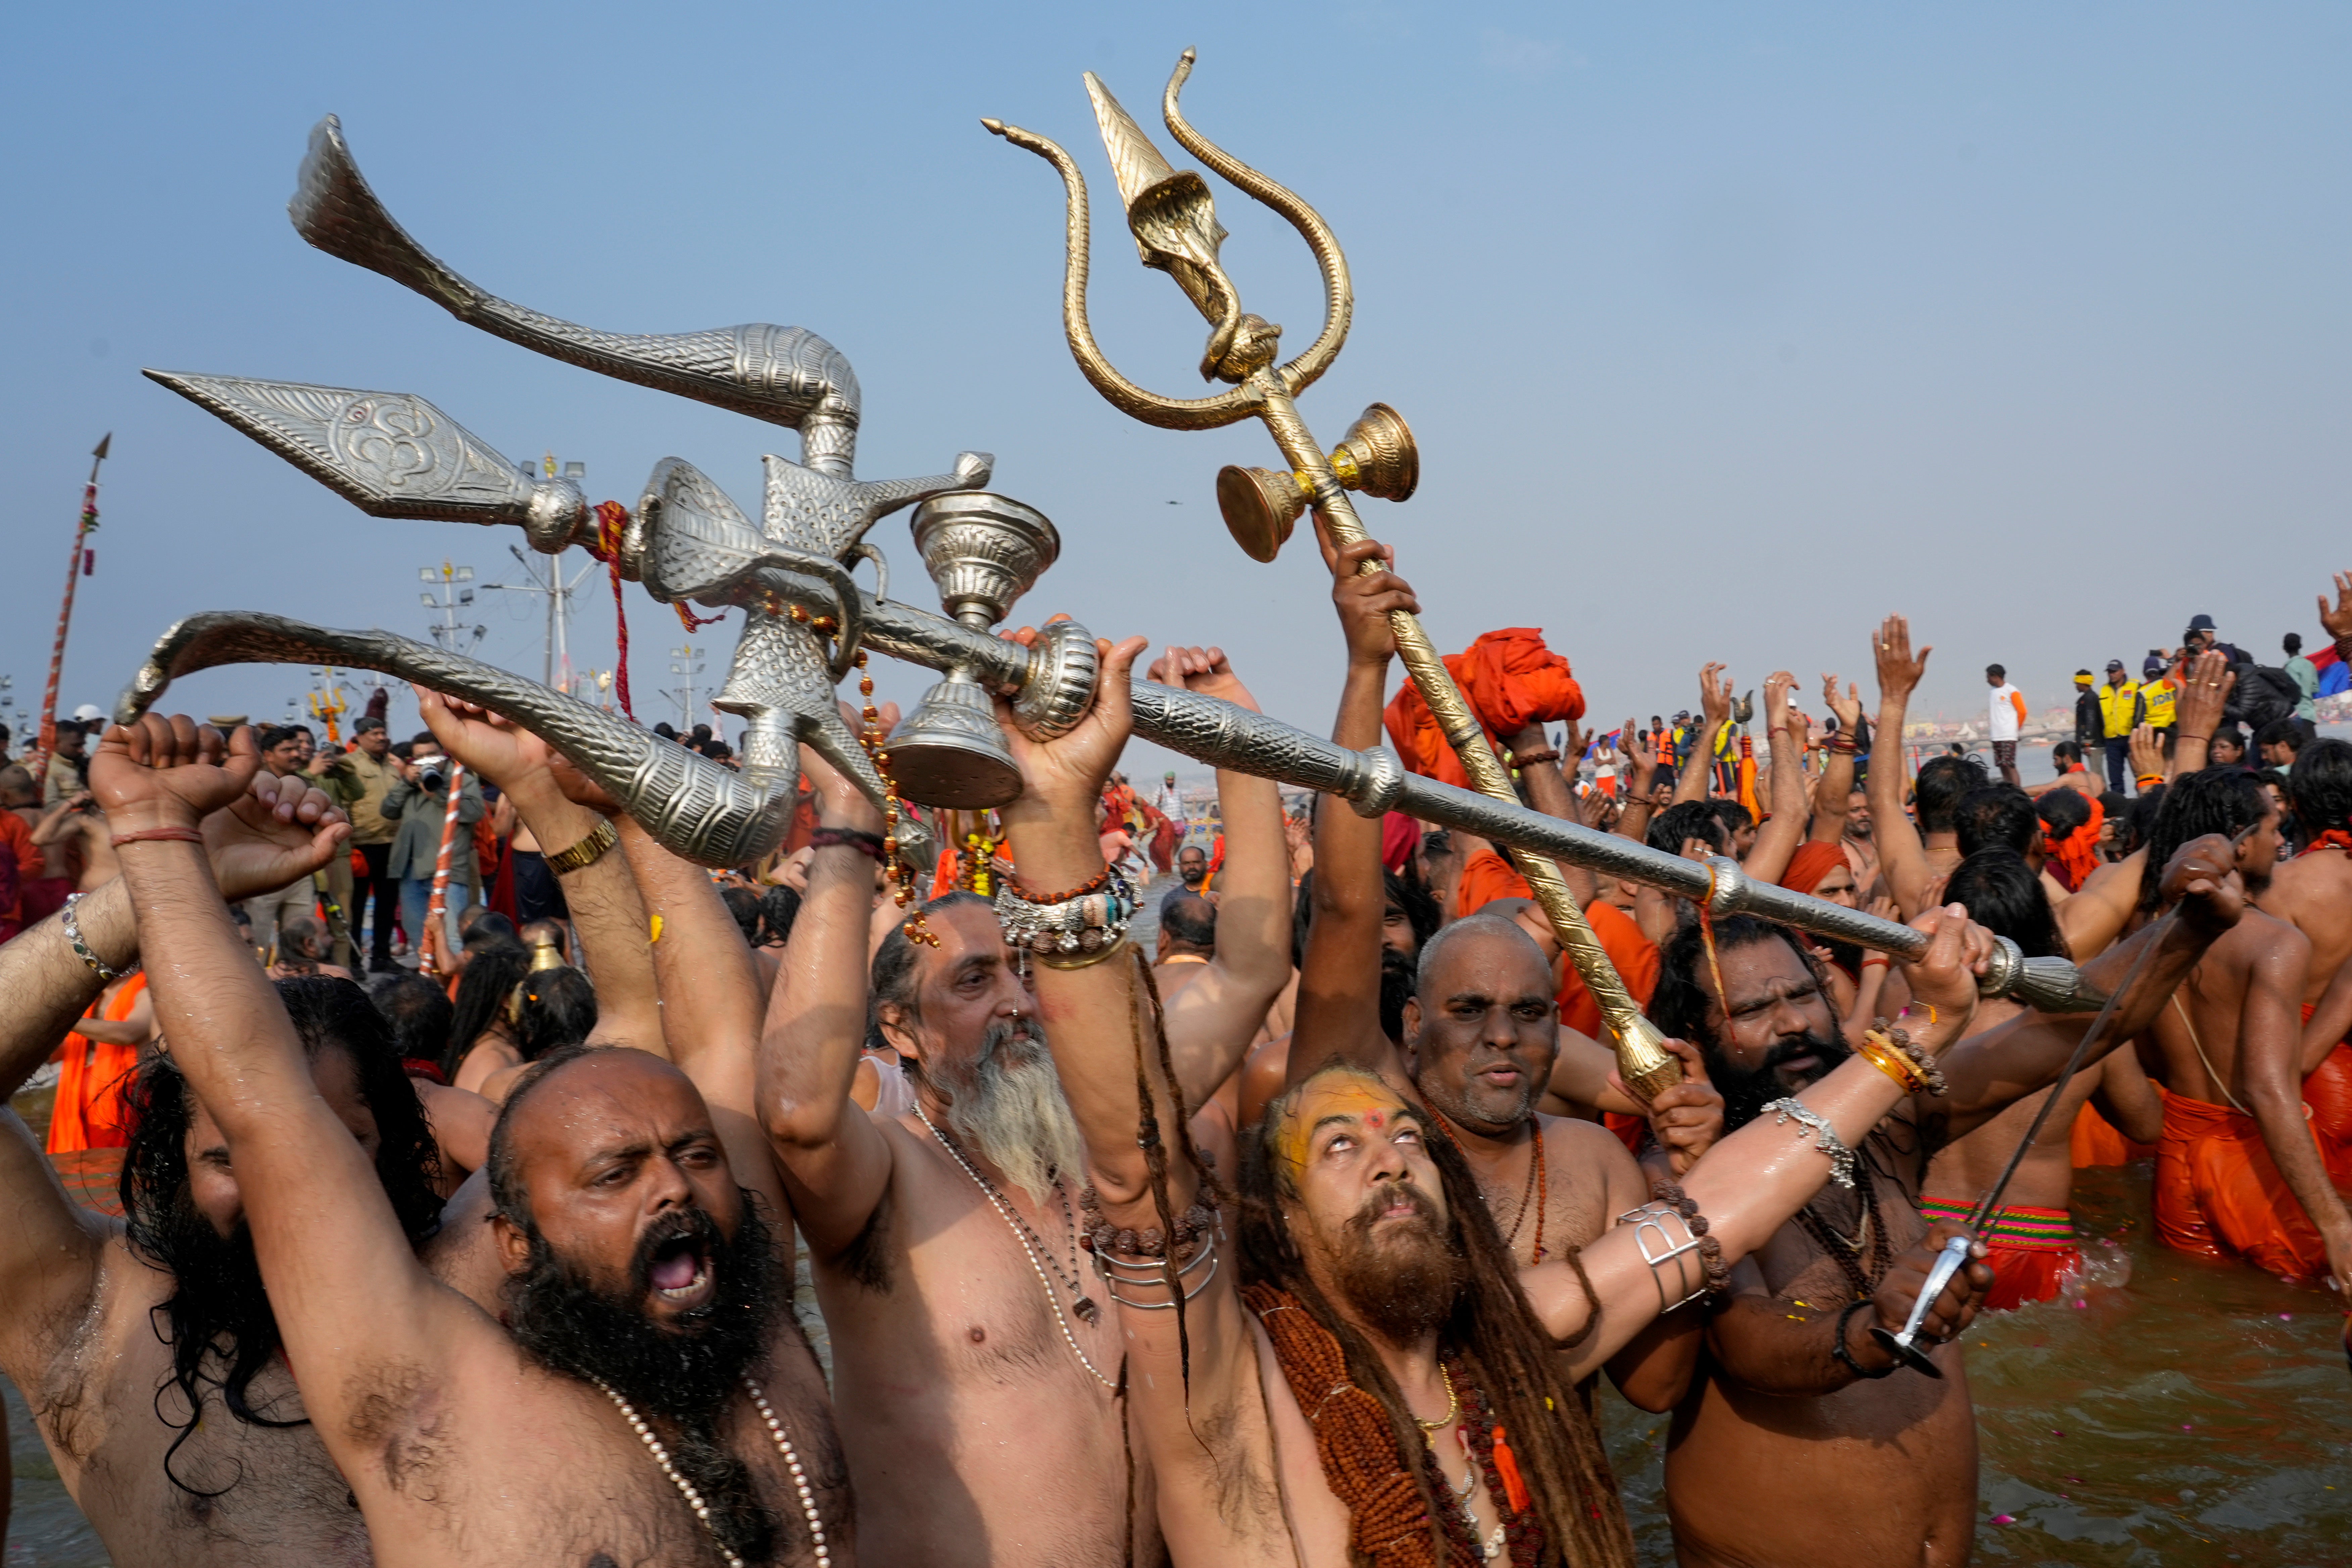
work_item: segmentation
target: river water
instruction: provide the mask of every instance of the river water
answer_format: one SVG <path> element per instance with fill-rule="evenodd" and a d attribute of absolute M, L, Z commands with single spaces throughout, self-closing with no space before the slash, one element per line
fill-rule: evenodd
<path fill-rule="evenodd" d="M 2352 1563 L 2352 1379 L 2337 1338 L 2342 1318 L 2318 1291 L 2291 1289 L 2247 1268 L 2190 1260 L 2155 1245 L 2148 1223 L 2149 1166 L 2078 1172 L 2074 1196 L 2078 1229 L 2116 1245 L 2097 1251 L 2106 1275 L 2129 1275 L 2121 1288 L 2091 1287 L 2074 1301 L 1982 1317 L 1969 1336 L 1969 1373 L 1977 1402 L 1982 1450 L 1976 1563 L 2182 1568 L 2239 1563 L 2278 1568 L 2319 1568 Z M 16 1489 L 5 1568 L 96 1568 L 108 1560 L 59 1482 L 15 1389 L 4 1384 Z M 1603 1393 L 1604 1426 L 1646 1565 L 1674 1561 L 1660 1496 L 1666 1423 Z M 827 1348 L 803 1265 L 798 1306 L 822 1352 Z"/>

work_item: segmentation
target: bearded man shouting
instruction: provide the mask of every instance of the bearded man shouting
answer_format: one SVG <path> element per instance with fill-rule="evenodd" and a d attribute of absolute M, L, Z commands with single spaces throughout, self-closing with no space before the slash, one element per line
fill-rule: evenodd
<path fill-rule="evenodd" d="M 491 1137 L 488 1170 L 499 1212 L 490 1227 L 509 1275 L 505 1323 L 433 1279 L 417 1261 L 365 1151 L 314 1086 L 299 1034 L 242 946 L 198 844 L 195 823 L 242 792 L 257 763 L 249 730 L 229 742 L 185 719 L 152 716 L 110 732 L 93 764 L 93 790 L 108 811 L 148 951 L 172 954 L 153 978 L 157 1013 L 186 1081 L 212 1115 L 242 1186 L 255 1254 L 307 1413 L 364 1517 L 378 1563 L 829 1563 L 845 1503 L 835 1454 L 803 1453 L 824 1393 L 778 1288 L 771 1239 L 752 1194 L 738 1184 L 709 1108 L 686 1074 L 652 1054 L 622 1047 L 553 1053 L 516 1083 Z"/>

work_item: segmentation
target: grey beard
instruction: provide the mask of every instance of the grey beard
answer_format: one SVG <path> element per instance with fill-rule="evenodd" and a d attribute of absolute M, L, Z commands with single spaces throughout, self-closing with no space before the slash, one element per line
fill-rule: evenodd
<path fill-rule="evenodd" d="M 934 1055 L 921 1070 L 946 1102 L 946 1119 L 950 1129 L 1036 1205 L 1048 1201 L 1055 1174 L 1076 1175 L 1084 1167 L 1084 1144 L 1061 1090 L 1054 1062 L 1034 1023 L 1024 1018 L 1016 1025 L 999 1018 L 989 1025 L 976 1060 L 951 1065 Z"/>

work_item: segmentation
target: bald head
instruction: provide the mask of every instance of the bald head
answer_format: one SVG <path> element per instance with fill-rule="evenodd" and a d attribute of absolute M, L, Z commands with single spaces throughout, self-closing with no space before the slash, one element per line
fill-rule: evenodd
<path fill-rule="evenodd" d="M 1425 1009 L 1440 1002 L 1450 982 L 1467 966 L 1486 967 L 1492 963 L 1517 969 L 1522 962 L 1535 972 L 1534 983 L 1539 990 L 1547 987 L 1549 962 L 1527 928 L 1508 913 L 1492 913 L 1499 905 L 1490 904 L 1473 915 L 1441 927 L 1421 950 L 1416 975 L 1416 994 Z M 1500 904 L 1519 903 L 1525 900 L 1500 900 Z"/>
<path fill-rule="evenodd" d="M 673 1064 L 641 1049 L 582 1046 L 562 1047 L 543 1056 L 515 1083 L 492 1130 L 488 1158 L 493 1200 L 499 1213 L 521 1226 L 529 1217 L 535 1178 L 550 1197 L 592 1179 L 592 1168 L 610 1161 L 643 1159 L 683 1134 L 709 1129 L 709 1110 L 691 1080 Z"/>

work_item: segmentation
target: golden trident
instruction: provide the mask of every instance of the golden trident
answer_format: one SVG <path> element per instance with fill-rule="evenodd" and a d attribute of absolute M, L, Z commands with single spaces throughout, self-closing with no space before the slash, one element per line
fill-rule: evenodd
<path fill-rule="evenodd" d="M 1198 400 L 1165 398 L 1131 382 L 1108 363 L 1095 342 L 1087 313 L 1090 217 L 1084 177 L 1067 153 L 1051 140 L 994 120 L 982 120 L 987 130 L 1049 161 L 1062 175 L 1068 201 L 1064 312 L 1066 339 L 1084 375 L 1114 406 L 1147 424 L 1175 429 L 1214 429 L 1254 416 L 1265 423 L 1291 471 L 1226 468 L 1218 478 L 1218 497 L 1228 527 L 1251 557 L 1272 562 L 1301 512 L 1311 504 L 1335 544 L 1344 546 L 1368 537 L 1346 492 L 1352 489 L 1402 501 L 1418 483 L 1418 456 L 1405 422 L 1385 405 L 1373 404 L 1328 458 L 1298 416 L 1294 398 L 1326 372 L 1344 342 L 1351 320 L 1352 293 L 1343 253 L 1321 216 L 1292 192 L 1234 159 L 1188 125 L 1177 101 L 1196 54 L 1182 54 L 1163 95 L 1163 118 L 1175 141 L 1211 169 L 1289 222 L 1304 237 L 1320 268 L 1327 300 L 1323 330 L 1302 355 L 1276 366 L 1280 328 L 1242 310 L 1236 289 L 1217 258 L 1224 237 L 1202 175 L 1172 168 L 1095 75 L 1084 78 L 1142 263 L 1169 273 L 1213 326 L 1200 367 L 1203 379 L 1232 383 L 1232 389 Z M 1550 859 L 1513 847 L 1508 852 L 1597 1003 L 1613 1039 L 1622 1078 L 1635 1093 L 1650 1098 L 1681 1079 L 1681 1067 L 1629 994 Z M 1507 771 L 1414 615 L 1398 610 L 1391 619 L 1401 658 L 1477 791 L 1498 800 L 1518 800 Z M 1360 570 L 1377 573 L 1381 563 L 1367 560 Z"/>

